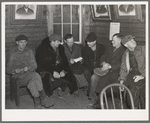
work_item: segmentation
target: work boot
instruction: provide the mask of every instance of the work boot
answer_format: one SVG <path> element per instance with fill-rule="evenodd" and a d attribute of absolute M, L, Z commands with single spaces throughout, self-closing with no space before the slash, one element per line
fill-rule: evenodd
<path fill-rule="evenodd" d="M 40 93 L 41 105 L 47 108 L 54 106 L 54 102 L 52 102 L 48 96 L 47 97 L 45 93 L 43 89 Z"/>
<path fill-rule="evenodd" d="M 44 109 L 46 108 L 42 106 L 40 102 L 40 98 L 38 97 L 34 97 L 34 109 Z"/>

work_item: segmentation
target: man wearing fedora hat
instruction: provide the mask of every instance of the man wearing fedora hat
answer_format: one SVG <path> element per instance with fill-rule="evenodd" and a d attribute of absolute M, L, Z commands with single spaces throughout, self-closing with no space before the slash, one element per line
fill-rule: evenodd
<path fill-rule="evenodd" d="M 6 68 L 7 73 L 12 75 L 13 77 L 17 79 L 18 83 L 27 83 L 27 86 L 31 93 L 31 94 L 34 98 L 34 107 L 35 109 L 40 108 L 49 107 L 53 105 L 54 104 L 50 99 L 47 95 L 46 97 L 45 91 L 43 90 L 43 86 L 42 81 L 40 76 L 35 70 L 37 67 L 37 63 L 36 63 L 33 51 L 27 47 L 26 48 L 27 41 L 28 43 L 28 38 L 24 35 L 18 35 L 15 40 L 17 45 L 16 47 L 12 48 L 12 50 L 10 52 L 9 58 L 7 64 L 7 70 Z"/>
<path fill-rule="evenodd" d="M 70 69 L 68 61 L 64 51 L 64 47 L 60 44 L 62 40 L 61 36 L 57 34 L 51 34 L 49 37 L 45 38 L 42 42 L 38 47 L 36 51 L 36 58 L 38 66 L 37 71 L 42 76 L 43 80 L 43 84 L 45 88 L 44 88 L 49 96 L 52 95 L 54 89 L 58 88 L 57 94 L 61 99 L 65 94 L 66 87 L 68 86 L 70 91 L 70 94 L 72 94 L 78 90 L 76 81 L 75 77 Z"/>
<path fill-rule="evenodd" d="M 130 35 L 127 35 L 123 38 L 122 43 L 126 48 L 127 48 L 124 54 L 123 54 L 121 67 L 120 71 L 120 75 L 119 79 L 121 84 L 125 84 L 130 90 L 132 94 L 134 101 L 135 108 L 139 108 L 139 103 L 141 104 L 141 108 L 144 109 L 145 107 L 145 55 L 141 48 L 137 46 L 137 44 L 135 40 L 134 41 L 134 36 Z M 130 101 L 128 95 L 127 96 L 127 103 L 130 107 L 131 106 Z"/>

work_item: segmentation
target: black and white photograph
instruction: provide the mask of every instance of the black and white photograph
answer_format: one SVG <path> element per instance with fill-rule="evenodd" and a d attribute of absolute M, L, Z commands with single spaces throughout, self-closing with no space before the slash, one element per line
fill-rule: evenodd
<path fill-rule="evenodd" d="M 141 1 L 141 3 L 134 1 L 129 3 L 120 1 L 108 2 L 94 2 L 90 1 L 80 2 L 40 2 L 4 2 L 1 4 L 2 12 L 1 16 L 2 20 L 2 41 L 1 45 L 2 63 L 2 82 L 1 86 L 2 94 L 2 121 L 88 121 L 138 121 L 149 121 L 149 53 L 148 30 L 149 26 L 148 21 L 148 2 Z"/>
<path fill-rule="evenodd" d="M 144 15 L 142 15 L 143 12 L 146 13 L 142 10 L 143 4 L 119 4 L 114 6 L 113 5 L 114 9 L 115 13 L 114 13 L 116 20 L 128 21 L 132 22 L 138 20 L 140 20 L 142 23 L 144 20 Z"/>
<path fill-rule="evenodd" d="M 22 5 L 16 5 L 15 8 L 16 12 L 15 10 L 15 19 L 36 19 L 36 10 L 37 6 L 35 5 L 24 4 Z"/>
<path fill-rule="evenodd" d="M 111 20 L 111 14 L 110 11 L 111 13 L 109 6 L 110 5 L 106 5 L 100 4 L 102 5 L 91 5 L 92 15 L 94 20 Z"/>
<path fill-rule="evenodd" d="M 125 16 L 126 15 L 131 16 L 135 16 L 136 12 L 135 14 L 135 6 L 132 4 L 126 4 L 128 5 L 124 4 L 126 5 L 122 4 L 120 5 L 118 5 L 119 13 L 120 16 Z"/>

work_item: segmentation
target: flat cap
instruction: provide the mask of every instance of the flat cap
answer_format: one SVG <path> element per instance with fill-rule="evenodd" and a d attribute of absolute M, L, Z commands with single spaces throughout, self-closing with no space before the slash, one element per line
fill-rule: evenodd
<path fill-rule="evenodd" d="M 130 35 L 126 35 L 122 40 L 123 41 L 121 41 L 123 45 L 135 37 L 135 36 Z"/>
<path fill-rule="evenodd" d="M 86 38 L 87 43 L 88 42 L 92 42 L 96 40 L 97 38 L 96 34 L 94 32 L 90 32 Z"/>
<path fill-rule="evenodd" d="M 51 41 L 60 40 L 61 42 L 62 39 L 60 35 L 56 34 L 51 34 L 49 37 L 50 42 Z"/>
<path fill-rule="evenodd" d="M 24 40 L 28 41 L 28 37 L 24 35 L 21 35 L 21 34 L 17 36 L 15 40 L 16 41 Z"/>

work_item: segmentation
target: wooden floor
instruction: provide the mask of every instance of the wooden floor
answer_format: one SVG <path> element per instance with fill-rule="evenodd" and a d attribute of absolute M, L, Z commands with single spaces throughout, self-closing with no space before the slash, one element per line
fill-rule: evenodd
<path fill-rule="evenodd" d="M 55 91 L 52 96 L 49 98 L 55 103 L 53 107 L 49 107 L 52 109 L 89 109 L 88 105 L 89 101 L 87 95 L 86 97 L 86 93 L 82 90 L 79 90 L 79 94 L 76 96 L 72 95 L 64 96 L 63 98 L 59 98 L 56 93 Z M 21 106 L 17 107 L 14 100 L 12 102 L 10 99 L 6 99 L 5 106 L 6 109 L 33 109 L 34 107 L 33 98 L 29 95 L 24 95 L 20 97 L 20 105 Z"/>

